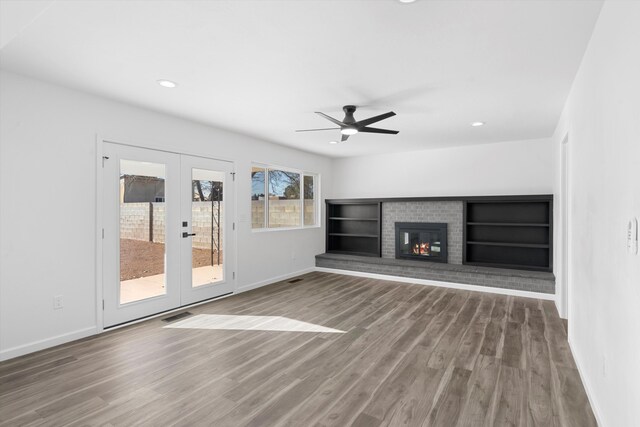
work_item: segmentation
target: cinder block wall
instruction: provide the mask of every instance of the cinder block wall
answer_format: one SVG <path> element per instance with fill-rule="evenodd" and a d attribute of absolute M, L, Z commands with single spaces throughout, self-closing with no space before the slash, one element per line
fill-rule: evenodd
<path fill-rule="evenodd" d="M 160 243 L 165 243 L 165 228 L 166 214 L 165 203 L 161 202 L 157 203 L 152 203 L 153 219 L 153 224 L 152 235 L 151 239 L 147 238 L 149 240 Z M 121 223 L 123 214 L 122 207 L 129 204 L 121 204 Z"/>
<path fill-rule="evenodd" d="M 120 238 L 129 239 L 157 242 L 155 243 L 165 243 L 165 222 L 166 218 L 164 202 L 145 203 L 120 203 Z M 194 247 L 202 249 L 211 249 L 211 218 L 212 206 L 211 202 L 192 202 L 192 231 L 197 234 L 192 238 Z M 270 207 L 269 220 L 271 225 L 277 227 L 286 227 L 299 221 L 300 215 L 300 204 L 298 200 L 270 200 Z M 264 215 L 264 201 L 252 201 L 252 228 L 259 228 L 264 226 L 260 220 Z M 315 204 L 313 200 L 304 200 L 304 207 L 305 223 L 310 224 L 315 214 Z M 213 214 L 215 220 L 218 216 L 217 202 L 213 203 Z M 224 202 L 220 202 L 220 224 L 223 220 Z M 150 225 L 151 212 L 153 219 L 152 229 Z M 214 223 L 214 233 L 218 232 Z"/>
<path fill-rule="evenodd" d="M 121 204 L 120 227 L 120 238 L 125 239 L 142 240 L 149 241 L 150 228 L 149 224 L 150 218 L 150 203 L 144 202 L 146 203 L 131 203 Z"/>
<path fill-rule="evenodd" d="M 166 207 L 164 202 L 145 203 L 121 203 L 120 208 L 120 238 L 165 243 Z M 212 206 L 211 202 L 192 202 L 192 231 L 197 234 L 192 238 L 193 247 L 201 249 L 211 249 L 211 243 L 212 229 L 211 218 Z M 218 216 L 217 202 L 213 203 L 213 216 L 215 221 Z M 222 213 L 224 209 L 223 202 L 220 202 L 220 219 L 222 219 Z M 214 233 L 218 233 L 214 220 Z M 149 226 L 152 215 L 152 227 Z"/>
<path fill-rule="evenodd" d="M 299 223 L 300 213 L 300 204 L 298 200 L 269 200 L 270 209 L 269 216 L 269 222 L 272 227 L 284 227 L 291 226 L 292 223 Z M 264 220 L 265 201 L 261 200 L 253 200 L 251 205 L 252 207 L 252 228 L 261 228 L 265 227 Z M 304 220 L 306 224 L 311 224 L 315 215 L 315 204 L 313 200 L 304 200 Z"/>

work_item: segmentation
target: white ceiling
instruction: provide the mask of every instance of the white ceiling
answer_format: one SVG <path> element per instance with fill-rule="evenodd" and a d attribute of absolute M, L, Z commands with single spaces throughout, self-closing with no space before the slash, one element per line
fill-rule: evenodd
<path fill-rule="evenodd" d="M 347 156 L 547 137 L 553 132 L 601 7 L 601 1 L 550 0 L 510 1 L 418 1 L 406 5 L 395 0 L 247 1 L 39 1 L 26 8 L 11 0 L 1 0 L 2 22 L 0 64 L 3 68 L 286 145 L 331 156 Z M 392 110 L 399 114 L 374 126 L 400 130 L 398 135 L 357 134 L 343 144 L 329 145 L 327 141 L 339 138 L 338 132 L 293 133 L 295 129 L 331 127 L 331 123 L 312 113 L 319 110 L 342 120 L 341 107 L 347 103 L 361 106 L 354 116 L 360 119 Z M 168 90 L 157 85 L 156 79 L 176 80 L 180 87 Z M 468 123 L 479 120 L 488 124 L 474 129 Z"/>

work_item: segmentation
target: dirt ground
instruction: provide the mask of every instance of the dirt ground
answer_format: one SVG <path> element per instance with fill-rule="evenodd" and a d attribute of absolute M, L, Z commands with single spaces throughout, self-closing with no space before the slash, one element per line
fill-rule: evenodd
<path fill-rule="evenodd" d="M 120 254 L 121 266 L 120 279 L 121 281 L 154 275 L 164 273 L 164 244 L 151 242 L 128 239 L 120 239 Z M 211 262 L 211 251 L 203 249 L 192 249 L 193 259 L 192 268 L 212 265 L 217 265 L 217 251 L 213 250 L 213 264 Z M 222 254 L 220 258 L 220 263 L 222 263 Z"/>

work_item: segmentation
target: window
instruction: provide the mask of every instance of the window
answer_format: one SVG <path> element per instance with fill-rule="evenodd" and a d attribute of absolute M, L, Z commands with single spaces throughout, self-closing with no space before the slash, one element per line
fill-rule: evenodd
<path fill-rule="evenodd" d="M 251 172 L 252 186 L 251 204 L 252 228 L 266 228 L 265 215 L 266 209 L 265 184 L 266 168 L 253 167 Z"/>
<path fill-rule="evenodd" d="M 315 186 L 316 176 L 312 175 L 304 175 L 303 187 L 304 191 L 303 207 L 304 211 L 303 216 L 304 222 L 304 226 L 315 226 L 317 219 L 316 198 L 315 191 L 316 185 Z"/>
<path fill-rule="evenodd" d="M 301 223 L 300 184 L 300 174 L 298 173 L 274 169 L 268 169 L 268 187 L 269 191 L 268 204 L 268 224 L 269 228 L 295 227 L 299 227 Z"/>
<path fill-rule="evenodd" d="M 251 180 L 252 184 L 251 199 L 252 229 L 300 228 L 317 226 L 319 222 L 318 217 L 319 212 L 318 205 L 318 185 L 319 179 L 317 175 L 291 169 L 254 165 L 251 172 Z"/>

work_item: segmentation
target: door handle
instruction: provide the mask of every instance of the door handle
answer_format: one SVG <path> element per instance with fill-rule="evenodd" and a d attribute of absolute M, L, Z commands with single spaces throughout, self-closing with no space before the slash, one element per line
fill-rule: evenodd
<path fill-rule="evenodd" d="M 182 235 L 183 238 L 186 238 L 191 236 L 195 236 L 196 234 L 197 233 L 193 233 L 183 232 Z"/>

